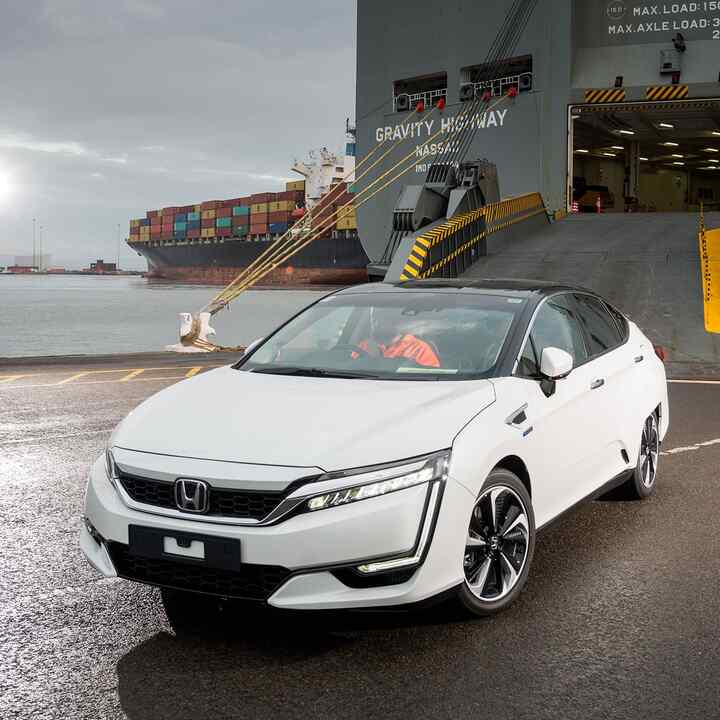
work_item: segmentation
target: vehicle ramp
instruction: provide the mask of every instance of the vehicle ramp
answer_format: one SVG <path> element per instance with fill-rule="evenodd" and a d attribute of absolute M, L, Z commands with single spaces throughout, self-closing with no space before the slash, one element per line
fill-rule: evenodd
<path fill-rule="evenodd" d="M 632 318 L 652 340 L 666 348 L 671 362 L 669 369 L 675 376 L 702 374 L 720 362 L 720 334 L 705 332 L 698 236 L 698 215 L 691 213 L 651 213 L 639 214 L 610 213 L 571 215 L 561 221 L 536 227 L 522 236 L 518 232 L 501 245 L 494 246 L 487 256 L 479 257 L 461 276 L 468 278 L 523 278 L 556 281 L 584 286 L 601 294 Z M 707 228 L 720 228 L 720 212 L 705 214 Z"/>

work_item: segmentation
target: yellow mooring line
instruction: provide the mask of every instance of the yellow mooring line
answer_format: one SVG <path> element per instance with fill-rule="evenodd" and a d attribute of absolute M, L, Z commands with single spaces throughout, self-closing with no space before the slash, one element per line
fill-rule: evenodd
<path fill-rule="evenodd" d="M 701 204 L 700 213 L 699 245 L 701 268 L 705 328 L 707 332 L 720 333 L 720 229 L 707 230 L 705 226 L 703 206 Z"/>

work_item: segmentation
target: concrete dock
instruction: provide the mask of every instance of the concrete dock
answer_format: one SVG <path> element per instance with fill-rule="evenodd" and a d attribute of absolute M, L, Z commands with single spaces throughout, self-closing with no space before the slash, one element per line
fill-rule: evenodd
<path fill-rule="evenodd" d="M 528 586 L 516 604 L 503 615 L 487 620 L 466 620 L 445 605 L 421 612 L 356 614 L 284 614 L 241 607 L 218 634 L 176 636 L 165 621 L 157 590 L 122 580 L 101 580 L 82 558 L 77 543 L 87 471 L 118 421 L 142 400 L 163 387 L 234 359 L 224 355 L 142 355 L 103 358 L 67 358 L 2 361 L 0 374 L 0 718 L 266 718 L 329 717 L 357 718 L 518 717 L 547 718 L 640 718 L 717 717 L 720 689 L 711 680 L 720 669 L 720 544 L 716 522 L 720 514 L 720 372 L 676 379 L 670 384 L 671 431 L 663 448 L 657 495 L 643 503 L 600 501 L 587 504 L 559 521 L 540 537 Z"/>

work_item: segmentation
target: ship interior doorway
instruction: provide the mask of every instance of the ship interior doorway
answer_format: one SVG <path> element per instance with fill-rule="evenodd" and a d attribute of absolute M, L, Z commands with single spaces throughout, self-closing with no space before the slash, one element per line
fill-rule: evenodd
<path fill-rule="evenodd" d="M 625 103 L 613 105 L 579 105 L 569 107 L 568 188 L 568 211 L 585 212 L 697 212 L 701 201 L 708 210 L 720 210 L 720 99 L 696 101 L 687 100 L 652 103 Z"/>

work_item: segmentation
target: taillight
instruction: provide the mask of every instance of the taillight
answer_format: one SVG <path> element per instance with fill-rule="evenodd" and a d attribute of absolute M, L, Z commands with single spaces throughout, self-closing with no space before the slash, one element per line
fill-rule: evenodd
<path fill-rule="evenodd" d="M 653 345 L 654 352 L 660 360 L 664 363 L 667 358 L 667 354 L 665 350 L 662 346 L 658 345 Z"/>

